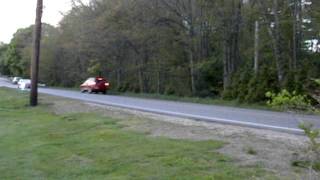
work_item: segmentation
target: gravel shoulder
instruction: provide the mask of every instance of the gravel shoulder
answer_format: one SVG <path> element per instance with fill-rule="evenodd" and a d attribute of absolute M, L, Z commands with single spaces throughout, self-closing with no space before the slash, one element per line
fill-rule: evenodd
<path fill-rule="evenodd" d="M 162 136 L 177 139 L 186 139 L 198 141 L 201 140 L 221 140 L 227 144 L 219 151 L 230 157 L 240 166 L 260 166 L 267 170 L 272 172 L 283 179 L 320 179 L 320 176 L 314 172 L 310 173 L 308 170 L 292 166 L 292 161 L 296 159 L 297 155 L 304 154 L 307 146 L 307 139 L 303 136 L 251 128 L 196 121 L 189 119 L 179 118 L 137 111 L 97 104 L 83 102 L 45 95 L 41 95 L 41 102 L 52 107 L 53 113 L 60 114 L 95 112 L 114 119 L 118 120 L 120 124 L 129 130 L 141 132 L 151 136 Z"/>

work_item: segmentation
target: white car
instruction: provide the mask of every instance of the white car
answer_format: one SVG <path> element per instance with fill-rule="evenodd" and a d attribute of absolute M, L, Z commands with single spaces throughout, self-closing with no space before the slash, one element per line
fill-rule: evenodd
<path fill-rule="evenodd" d="M 22 77 L 13 77 L 12 82 L 13 84 L 17 84 L 21 78 Z"/>
<path fill-rule="evenodd" d="M 31 87 L 31 80 L 29 79 L 20 79 L 18 82 L 18 88 L 22 90 L 30 89 Z"/>

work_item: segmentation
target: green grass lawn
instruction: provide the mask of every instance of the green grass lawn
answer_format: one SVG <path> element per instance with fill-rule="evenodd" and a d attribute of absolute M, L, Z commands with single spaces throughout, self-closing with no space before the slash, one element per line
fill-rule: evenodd
<path fill-rule="evenodd" d="M 215 179 L 219 180 L 226 179 L 255 179 L 256 177 L 274 179 L 269 174 L 259 167 L 238 167 L 233 160 L 216 151 L 223 146 L 223 142 L 213 141 L 199 141 L 175 140 L 158 137 L 151 137 L 147 135 L 126 130 L 114 120 L 94 114 L 80 114 L 58 115 L 51 112 L 49 104 L 33 108 L 27 106 L 28 94 L 0 88 L 0 179 L 127 179 Z"/>

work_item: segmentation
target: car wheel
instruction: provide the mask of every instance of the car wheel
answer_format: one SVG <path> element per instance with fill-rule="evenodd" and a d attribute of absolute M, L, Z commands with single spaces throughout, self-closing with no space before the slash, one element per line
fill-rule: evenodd
<path fill-rule="evenodd" d="M 102 91 L 103 94 L 107 94 L 107 91 Z"/>
<path fill-rule="evenodd" d="M 88 93 L 91 94 L 92 94 L 93 90 L 92 92 L 92 89 L 88 89 Z"/>

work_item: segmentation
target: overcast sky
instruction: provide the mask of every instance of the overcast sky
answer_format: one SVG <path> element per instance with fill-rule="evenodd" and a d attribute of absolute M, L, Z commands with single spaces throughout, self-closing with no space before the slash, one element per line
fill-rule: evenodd
<path fill-rule="evenodd" d="M 35 14 L 36 4 L 37 0 L 0 0 L 0 42 L 9 43 L 11 39 L 13 34 L 20 28 L 24 28 L 29 26 L 34 23 L 35 19 Z M 51 24 L 56 26 L 60 20 L 61 20 L 62 16 L 59 12 L 66 12 L 71 9 L 71 5 L 70 0 L 44 0 L 44 7 L 43 22 Z"/>

